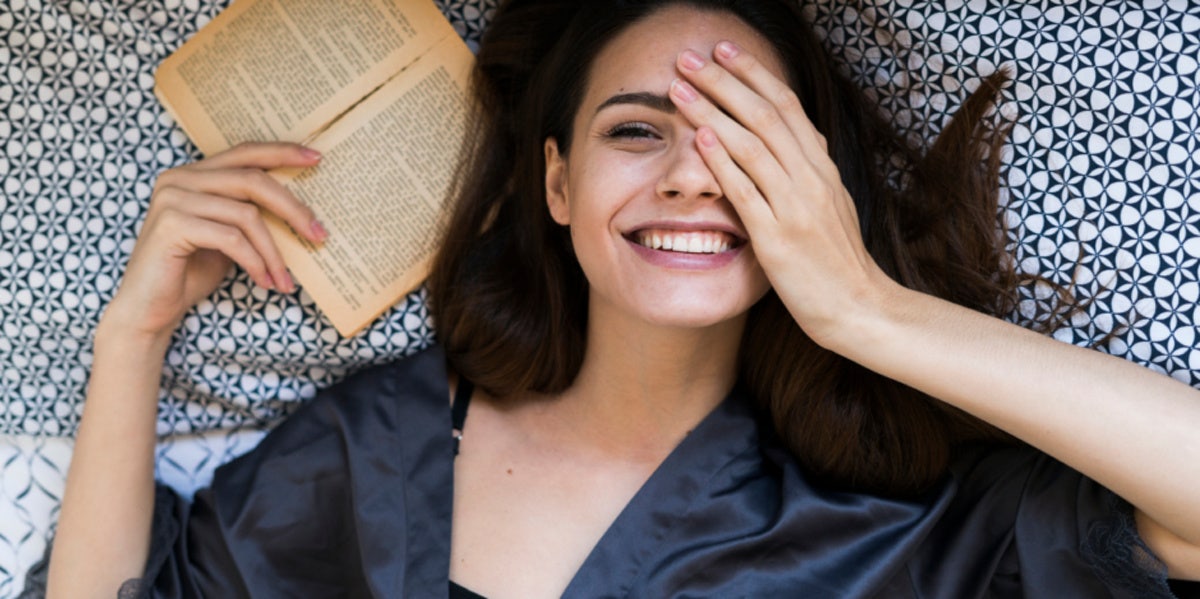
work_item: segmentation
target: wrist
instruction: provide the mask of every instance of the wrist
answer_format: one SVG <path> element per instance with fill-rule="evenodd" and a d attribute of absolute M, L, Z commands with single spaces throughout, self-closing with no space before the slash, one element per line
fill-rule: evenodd
<path fill-rule="evenodd" d="M 175 328 L 151 329 L 144 326 L 144 321 L 131 311 L 127 309 L 115 298 L 105 310 L 96 328 L 94 339 L 95 353 L 108 353 L 107 349 L 116 352 L 128 352 L 132 355 L 148 356 L 160 361 L 170 343 Z"/>
<path fill-rule="evenodd" d="M 878 269 L 855 291 L 848 294 L 841 306 L 836 325 L 828 328 L 822 338 L 814 340 L 824 347 L 857 362 L 873 349 L 888 346 L 889 338 L 902 328 L 901 323 L 907 319 L 906 312 L 920 300 L 916 296 L 920 294 L 899 284 Z"/>

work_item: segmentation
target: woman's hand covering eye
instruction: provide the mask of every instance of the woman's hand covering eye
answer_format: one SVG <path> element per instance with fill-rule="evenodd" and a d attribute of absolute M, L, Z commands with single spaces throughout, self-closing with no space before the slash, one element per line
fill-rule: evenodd
<path fill-rule="evenodd" d="M 847 299 L 870 290 L 873 284 L 889 282 L 865 250 L 854 205 L 828 152 L 826 140 L 809 120 L 795 93 L 760 61 L 729 42 L 717 45 L 712 61 L 690 51 L 680 54 L 676 65 L 685 78 L 673 82 L 670 94 L 679 110 L 697 129 L 697 147 L 748 231 L 755 255 L 781 299 L 805 331 L 818 342 L 848 311 Z"/>

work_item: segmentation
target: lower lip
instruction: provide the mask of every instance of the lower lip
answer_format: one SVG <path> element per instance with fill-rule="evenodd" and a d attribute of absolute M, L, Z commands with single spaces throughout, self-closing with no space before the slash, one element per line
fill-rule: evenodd
<path fill-rule="evenodd" d="M 652 249 L 627 239 L 625 240 L 641 258 L 656 266 L 667 268 L 683 270 L 707 270 L 721 268 L 731 263 L 741 252 L 745 245 L 741 246 L 718 253 L 711 254 L 678 252 Z"/>

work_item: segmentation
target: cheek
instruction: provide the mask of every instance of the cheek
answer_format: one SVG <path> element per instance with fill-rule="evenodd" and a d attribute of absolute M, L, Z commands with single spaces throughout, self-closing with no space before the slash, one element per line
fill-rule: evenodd
<path fill-rule="evenodd" d="M 616 209 L 616 198 L 620 197 L 619 187 L 626 179 L 618 169 L 597 169 L 584 167 L 571 172 L 569 179 L 567 209 L 570 218 L 572 239 L 587 238 L 606 228 Z M 598 176 L 600 172 L 607 173 L 607 176 Z"/>
<path fill-rule="evenodd" d="M 772 287 L 769 280 L 764 272 L 759 267 L 754 275 L 755 284 L 754 285 L 755 289 L 752 293 L 754 294 L 754 303 L 756 303 L 768 294 Z"/>
<path fill-rule="evenodd" d="M 743 272 L 745 284 L 743 297 L 749 301 L 749 305 L 751 306 L 757 303 L 766 295 L 770 292 L 772 286 L 765 272 L 752 254 L 751 259 Z"/>
<path fill-rule="evenodd" d="M 586 275 L 592 274 L 598 270 L 604 270 L 614 255 L 613 240 L 608 230 L 607 223 L 601 219 L 598 215 L 590 213 L 585 209 L 573 211 L 571 224 L 569 231 L 571 249 L 577 261 L 584 270 Z"/>

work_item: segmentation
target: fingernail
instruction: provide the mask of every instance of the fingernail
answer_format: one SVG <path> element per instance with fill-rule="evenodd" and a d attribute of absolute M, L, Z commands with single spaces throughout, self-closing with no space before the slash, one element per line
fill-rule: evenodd
<path fill-rule="evenodd" d="M 715 51 L 721 56 L 728 59 L 734 58 L 740 54 L 740 49 L 733 42 L 723 41 L 716 45 Z"/>
<path fill-rule="evenodd" d="M 270 274 L 264 273 L 264 279 L 265 279 L 263 287 L 267 289 L 276 289 L 276 284 L 274 280 Z"/>
<path fill-rule="evenodd" d="M 317 241 L 322 241 L 328 237 L 328 232 L 319 220 L 313 220 L 310 226 L 311 233 Z"/>
<path fill-rule="evenodd" d="M 308 148 L 302 148 L 301 152 L 304 157 L 309 160 L 319 160 L 322 158 L 322 154 L 318 151 L 314 149 Z"/>
<path fill-rule="evenodd" d="M 703 128 L 697 131 L 697 138 L 701 145 L 711 148 L 715 146 L 717 141 L 716 137 L 713 131 L 707 128 Z"/>
<path fill-rule="evenodd" d="M 688 70 L 697 70 L 703 67 L 705 63 L 703 58 L 696 53 L 690 50 L 685 50 L 680 56 L 680 62 L 683 67 Z"/>
<path fill-rule="evenodd" d="M 295 284 L 291 276 L 286 271 L 282 275 L 283 279 L 282 281 L 281 290 L 287 293 L 291 293 L 295 291 Z"/>
<path fill-rule="evenodd" d="M 670 88 L 673 95 L 681 101 L 690 103 L 697 99 L 698 95 L 694 88 L 686 82 L 676 78 L 671 84 Z"/>

